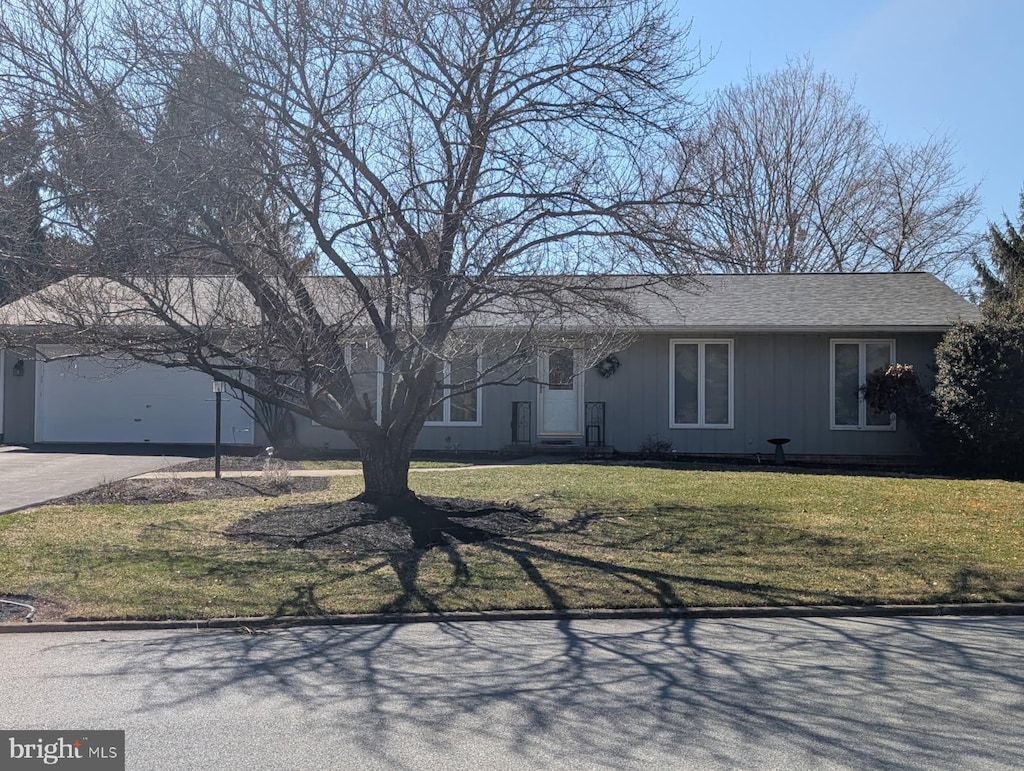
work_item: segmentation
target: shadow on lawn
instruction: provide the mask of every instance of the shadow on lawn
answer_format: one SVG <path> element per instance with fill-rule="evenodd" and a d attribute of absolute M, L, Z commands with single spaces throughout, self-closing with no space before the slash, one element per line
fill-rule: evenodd
<path fill-rule="evenodd" d="M 590 508 L 556 520 L 516 504 L 424 497 L 408 517 L 382 520 L 375 506 L 357 500 L 294 504 L 261 510 L 214 535 L 200 522 L 170 520 L 144 525 L 137 546 L 94 554 L 84 545 L 64 559 L 74 582 L 84 570 L 107 570 L 142 576 L 140 565 L 160 579 L 168 576 L 227 585 L 231 592 L 209 592 L 218 614 L 251 614 L 251 586 L 267 585 L 266 575 L 288 576 L 271 588 L 275 616 L 319 615 L 348 610 L 395 612 L 493 609 L 497 607 L 562 610 L 591 607 L 653 607 L 665 609 L 713 605 L 855 605 L 891 601 L 892 593 L 871 594 L 872 578 L 857 579 L 857 586 L 811 580 L 805 566 L 843 576 L 890 572 L 897 582 L 911 580 L 925 588 L 915 601 L 1019 600 L 1020 590 L 968 563 L 949 566 L 950 575 L 924 581 L 927 558 L 896 543 L 869 542 L 863 533 L 804 527 L 786 520 L 785 512 L 767 505 L 663 503 L 628 513 L 611 508 Z M 167 609 L 143 613 L 201 614 L 203 605 L 193 600 L 198 593 L 183 588 Z M 226 538 L 228 542 L 198 550 L 185 544 L 212 535 Z M 365 587 L 358 602 L 344 596 L 353 586 Z M 564 511 L 568 501 L 556 501 L 553 512 Z M 234 541 L 255 547 L 237 551 Z M 498 582 L 511 588 L 503 596 Z"/>
<path fill-rule="evenodd" d="M 378 609 L 387 612 L 425 611 L 438 613 L 459 605 L 448 600 L 474 584 L 474 570 L 488 570 L 496 561 L 515 564 L 522 572 L 522 579 L 537 588 L 545 601 L 539 607 L 555 610 L 606 605 L 673 608 L 696 604 L 723 604 L 718 598 L 729 597 L 733 605 L 862 604 L 865 597 L 745 578 L 724 579 L 706 576 L 701 569 L 683 570 L 679 559 L 660 568 L 650 557 L 652 552 L 701 558 L 743 559 L 752 554 L 778 555 L 782 551 L 800 560 L 812 553 L 836 567 L 863 565 L 864 557 L 856 539 L 808 532 L 782 524 L 765 508 L 668 506 L 653 512 L 660 517 L 715 517 L 724 524 L 697 536 L 678 524 L 662 533 L 636 532 L 617 511 L 585 511 L 564 522 L 543 521 L 538 515 L 505 506 L 501 525 L 509 528 L 510 514 L 520 518 L 518 534 L 494 533 L 495 521 L 479 525 L 495 513 L 490 505 L 467 517 L 465 507 L 446 520 L 435 518 L 428 534 L 411 532 L 395 522 L 373 522 L 350 512 L 350 519 L 325 527 L 320 517 L 329 517 L 338 504 L 324 504 L 311 519 L 308 509 L 287 508 L 268 511 L 238 526 L 229 537 L 290 549 L 299 547 L 313 560 L 322 583 L 306 582 L 293 586 L 294 594 L 279 605 L 277 615 L 325 614 L 320 597 L 353 574 L 328 565 L 326 557 L 355 548 L 353 556 L 374 557 L 373 569 L 389 565 L 398 582 L 398 592 Z M 442 555 L 450 568 L 439 587 L 437 557 Z M 716 598 L 709 603 L 693 603 L 692 598 L 706 595 Z M 614 589 L 605 597 L 602 587 Z"/>
<path fill-rule="evenodd" d="M 356 510 L 346 509 L 349 520 L 335 521 L 337 503 L 278 507 L 233 526 L 222 545 L 196 549 L 165 542 L 169 536 L 211 535 L 201 526 L 170 522 L 145 527 L 135 548 L 123 545 L 99 551 L 81 544 L 63 556 L 72 580 L 92 570 L 137 575 L 141 564 L 157 578 L 170 576 L 194 586 L 222 585 L 210 594 L 220 616 L 252 614 L 252 587 L 267 585 L 268 574 L 288 578 L 260 591 L 274 604 L 272 616 L 324 615 L 354 609 L 364 612 L 433 612 L 506 608 L 563 610 L 592 607 L 652 607 L 665 609 L 714 605 L 856 605 L 893 601 L 885 595 L 873 596 L 867 580 L 843 590 L 841 578 L 832 585 L 808 579 L 804 565 L 823 573 L 854 575 L 874 569 L 879 559 L 861 536 L 795 527 L 766 507 L 665 505 L 623 517 L 618 510 L 586 510 L 559 522 L 506 506 L 504 520 L 484 526 L 496 508 L 463 501 L 447 522 L 431 535 L 433 545 L 423 546 L 405 526 L 365 518 Z M 916 601 L 1019 600 L 1020 590 L 968 564 L 952 575 L 936 579 Z M 179 617 L 202 613 L 198 593 L 184 588 L 164 609 L 143 614 Z M 886 554 L 895 575 L 918 579 L 915 553 Z M 238 550 L 232 540 L 248 541 L 258 548 Z"/>

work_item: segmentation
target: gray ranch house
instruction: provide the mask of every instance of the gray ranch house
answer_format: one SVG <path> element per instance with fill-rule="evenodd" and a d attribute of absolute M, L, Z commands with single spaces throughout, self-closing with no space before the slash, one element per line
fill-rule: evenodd
<path fill-rule="evenodd" d="M 516 385 L 489 386 L 452 396 L 436 406 L 416 445 L 422 451 L 498 452 L 591 447 L 632 453 L 657 442 L 680 454 L 749 457 L 773 452 L 769 439 L 786 437 L 789 456 L 828 459 L 904 458 L 917 452 L 912 434 L 891 415 L 872 412 L 859 395 L 867 373 L 895 362 L 912 365 L 929 387 L 936 345 L 953 322 L 978 318 L 978 309 L 932 275 L 924 273 L 859 274 L 705 275 L 676 289 L 639 295 L 645 322 L 631 331 L 631 342 L 593 368 L 583 369 L 578 352 L 564 346 L 540 354 L 534 376 Z M 210 444 L 214 439 L 214 408 L 210 377 L 196 372 L 83 357 L 52 359 L 63 351 L 40 347 L 34 358 L 0 350 L 0 431 L 6 443 Z M 222 440 L 231 445 L 263 445 L 267 440 L 240 398 L 227 392 L 222 417 Z M 300 446 L 333 450 L 354 449 L 347 435 L 296 417 L 293 436 Z M 486 365 L 486 352 L 475 362 L 451 362 L 444 370 Z M 375 379 L 371 376 L 364 385 L 372 393 Z"/>

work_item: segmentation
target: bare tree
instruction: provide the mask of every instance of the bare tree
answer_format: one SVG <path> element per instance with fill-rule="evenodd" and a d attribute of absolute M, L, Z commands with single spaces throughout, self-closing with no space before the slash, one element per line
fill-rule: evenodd
<path fill-rule="evenodd" d="M 701 126 L 698 152 L 684 154 L 679 173 L 694 187 L 712 191 L 706 207 L 685 210 L 680 225 L 707 270 L 745 273 L 888 270 L 929 270 L 944 275 L 967 262 L 976 239 L 967 232 L 977 209 L 977 189 L 964 187 L 951 160 L 952 148 L 948 140 L 933 140 L 921 146 L 886 144 L 865 110 L 854 102 L 852 91 L 803 60 L 768 75 L 751 76 L 743 83 L 719 93 Z"/>
<path fill-rule="evenodd" d="M 538 349 L 569 344 L 597 359 L 637 317 L 629 290 L 666 259 L 680 265 L 679 245 L 652 224 L 651 207 L 678 205 L 679 198 L 656 173 L 687 122 L 686 81 L 699 64 L 666 10 L 653 0 L 520 2 L 516 0 L 171 0 L 11 0 L 0 11 L 0 82 L 5 90 L 37 104 L 51 143 L 51 187 L 62 202 L 52 224 L 94 247 L 87 275 L 63 282 L 15 307 L 10 322 L 45 319 L 49 338 L 64 337 L 83 352 L 123 352 L 137 359 L 200 369 L 255 397 L 348 433 L 362 452 L 367 499 L 383 504 L 412 499 L 407 480 L 410 454 L 427 415 L 440 403 L 488 383 L 519 382 Z M 381 400 L 360 386 L 366 369 L 352 350 L 363 349 L 381 364 Z M 480 372 L 452 365 L 484 350 Z"/>
<path fill-rule="evenodd" d="M 861 227 L 873 264 L 893 272 L 926 270 L 948 280 L 971 260 L 981 241 L 981 235 L 970 230 L 970 225 L 979 209 L 977 186 L 965 187 L 952 158 L 954 148 L 948 139 L 933 139 L 921 145 L 897 145 L 881 142 L 877 145 L 871 197 L 874 208 Z"/>

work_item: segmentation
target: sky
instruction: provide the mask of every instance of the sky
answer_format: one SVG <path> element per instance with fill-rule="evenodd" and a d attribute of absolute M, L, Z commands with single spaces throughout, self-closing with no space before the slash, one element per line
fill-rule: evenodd
<path fill-rule="evenodd" d="M 675 0 L 679 20 L 692 22 L 689 43 L 713 58 L 693 84 L 695 96 L 744 80 L 748 72 L 756 74 L 785 67 L 787 60 L 809 55 L 817 71 L 826 71 L 854 90 L 854 100 L 867 109 L 890 141 L 922 142 L 933 136 L 948 137 L 956 147 L 955 160 L 966 183 L 980 185 L 981 210 L 974 226 L 983 231 L 990 221 L 1002 225 L 1006 214 L 1017 224 L 1021 191 L 1024 186 L 1024 55 L 1020 40 L 1024 30 L 1024 0 Z"/>

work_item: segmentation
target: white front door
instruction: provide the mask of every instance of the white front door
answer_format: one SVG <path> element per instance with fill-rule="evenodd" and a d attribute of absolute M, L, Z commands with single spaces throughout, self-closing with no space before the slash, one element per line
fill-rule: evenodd
<path fill-rule="evenodd" d="M 563 348 L 550 351 L 541 355 L 539 362 L 539 422 L 538 433 L 542 436 L 582 436 L 583 408 L 582 394 L 583 384 L 583 374 L 573 376 L 577 369 L 577 358 L 572 350 Z"/>

